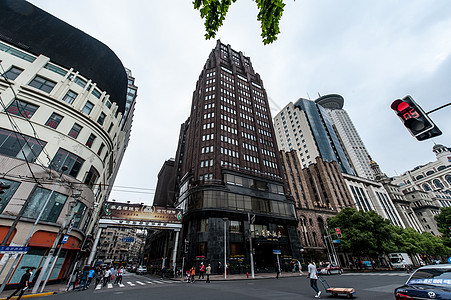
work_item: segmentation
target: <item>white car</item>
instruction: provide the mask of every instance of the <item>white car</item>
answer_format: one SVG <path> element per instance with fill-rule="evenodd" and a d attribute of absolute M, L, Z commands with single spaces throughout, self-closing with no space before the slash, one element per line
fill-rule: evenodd
<path fill-rule="evenodd" d="M 139 266 L 136 270 L 136 274 L 140 275 L 141 274 L 147 274 L 147 267 L 145 266 Z"/>

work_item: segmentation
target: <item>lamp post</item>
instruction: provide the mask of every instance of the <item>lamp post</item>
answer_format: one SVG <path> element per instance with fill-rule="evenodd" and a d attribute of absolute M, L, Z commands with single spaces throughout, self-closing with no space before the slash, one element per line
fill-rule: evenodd
<path fill-rule="evenodd" d="M 255 220 L 255 215 L 253 215 L 251 219 L 250 214 L 251 213 L 248 213 L 249 227 L 249 235 L 250 251 L 250 255 L 251 271 L 252 279 L 256 278 L 255 277 L 254 272 L 254 262 L 253 255 L 252 238 L 252 232 L 251 227 L 253 224 Z"/>
<path fill-rule="evenodd" d="M 224 224 L 224 277 L 226 280 L 227 276 L 227 238 L 226 240 L 227 224 L 228 218 L 223 218 Z"/>

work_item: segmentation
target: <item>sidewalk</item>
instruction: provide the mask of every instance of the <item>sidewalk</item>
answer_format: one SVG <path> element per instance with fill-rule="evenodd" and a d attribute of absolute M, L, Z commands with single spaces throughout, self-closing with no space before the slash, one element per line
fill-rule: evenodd
<path fill-rule="evenodd" d="M 251 274 L 234 274 L 225 276 L 216 274 L 210 275 L 210 281 L 223 281 L 246 280 L 253 280 Z M 259 279 L 276 279 L 276 273 L 254 273 L 254 280 Z M 305 272 L 301 274 L 298 272 L 283 272 L 279 275 L 279 279 L 290 277 L 308 276 Z M 171 280 L 180 281 L 184 281 L 185 277 L 181 278 L 170 278 Z M 206 281 L 206 274 L 204 279 L 199 280 L 197 274 L 194 279 L 197 281 Z"/>
<path fill-rule="evenodd" d="M 31 294 L 31 290 L 26 291 L 22 297 L 21 299 L 52 295 L 56 293 L 61 293 L 66 292 L 67 285 L 63 283 L 57 283 L 59 284 L 54 284 L 46 285 L 42 293 L 37 292 L 36 294 Z M 0 300 L 4 300 L 5 299 L 15 291 L 17 289 L 10 289 L 12 290 L 7 290 L 3 291 L 0 295 Z M 17 293 L 12 299 L 17 299 L 19 292 Z M 41 289 L 39 288 L 38 292 Z"/>

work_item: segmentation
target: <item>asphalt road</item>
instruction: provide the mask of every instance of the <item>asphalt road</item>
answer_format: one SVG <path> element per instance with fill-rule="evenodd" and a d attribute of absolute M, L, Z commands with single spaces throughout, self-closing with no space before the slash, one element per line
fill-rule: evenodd
<path fill-rule="evenodd" d="M 79 299 L 114 300 L 135 299 L 133 300 L 154 299 L 162 300 L 167 299 L 205 299 L 212 300 L 219 299 L 236 300 L 269 299 L 273 300 L 298 299 L 314 299 L 315 294 L 309 285 L 309 281 L 305 276 L 291 277 L 285 277 L 278 280 L 274 278 L 254 280 L 214 281 L 208 284 L 203 281 L 197 281 L 191 284 L 172 280 L 161 280 L 157 277 L 148 275 L 125 274 L 123 281 L 123 285 L 119 286 L 92 287 L 85 291 L 72 291 L 45 297 L 37 297 L 37 299 L 57 300 L 62 299 L 66 300 Z M 332 287 L 352 287 L 356 289 L 355 297 L 359 299 L 374 300 L 394 299 L 393 290 L 407 280 L 407 274 L 403 272 L 375 272 L 373 273 L 346 273 L 339 275 L 323 276 Z M 324 287 L 318 282 L 321 289 L 323 299 L 337 299 L 326 293 Z"/>

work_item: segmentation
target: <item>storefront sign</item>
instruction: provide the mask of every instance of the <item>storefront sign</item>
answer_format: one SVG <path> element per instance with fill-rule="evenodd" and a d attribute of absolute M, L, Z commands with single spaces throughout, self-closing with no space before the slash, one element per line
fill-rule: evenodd
<path fill-rule="evenodd" d="M 28 252 L 29 248 L 30 247 L 12 246 L 0 246 L 0 253 L 3 254 L 24 254 Z"/>

